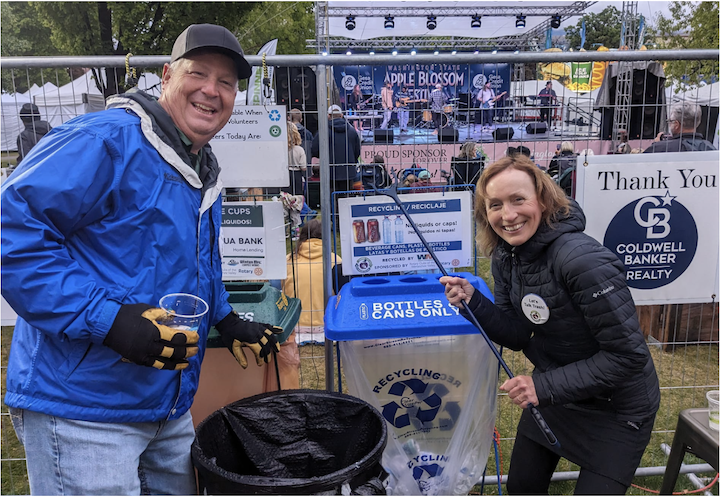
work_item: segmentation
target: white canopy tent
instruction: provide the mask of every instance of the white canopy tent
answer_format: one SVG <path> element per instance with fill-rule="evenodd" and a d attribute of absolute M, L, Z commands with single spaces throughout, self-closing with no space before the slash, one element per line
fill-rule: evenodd
<path fill-rule="evenodd" d="M 78 78 L 52 92 L 48 92 L 36 95 L 33 100 L 38 107 L 42 116 L 46 117 L 51 126 L 55 127 L 79 115 L 105 109 L 104 98 L 97 86 L 92 72 L 88 71 Z M 99 72 L 104 77 L 104 71 Z"/>
<path fill-rule="evenodd" d="M 17 150 L 17 137 L 24 128 L 23 124 L 19 117 L 19 112 L 23 104 L 30 102 L 30 98 L 22 94 L 2 94 L 1 99 L 0 132 L 1 140 L 1 149 L 3 152 Z"/>

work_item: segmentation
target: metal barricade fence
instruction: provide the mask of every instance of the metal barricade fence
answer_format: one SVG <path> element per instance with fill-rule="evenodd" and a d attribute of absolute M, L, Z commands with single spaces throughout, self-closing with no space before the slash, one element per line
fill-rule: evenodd
<path fill-rule="evenodd" d="M 667 108 L 672 102 L 693 101 L 704 109 L 700 129 L 711 141 L 717 133 L 718 82 L 699 91 L 684 93 L 661 78 L 663 61 L 717 60 L 718 50 L 557 53 L 559 52 L 438 55 L 268 56 L 266 64 L 276 66 L 276 101 L 301 111 L 303 125 L 316 136 L 314 146 L 305 147 L 315 158 L 308 165 L 303 188 L 306 204 L 321 214 L 325 300 L 331 295 L 333 284 L 331 253 L 340 255 L 337 208 L 332 191 L 351 196 L 367 195 L 370 181 L 406 183 L 406 192 L 419 191 L 407 178 L 425 170 L 431 179 L 423 188 L 445 192 L 472 187 L 483 167 L 508 153 L 528 153 L 539 167 L 550 170 L 570 195 L 575 195 L 574 167 L 580 167 L 588 155 L 636 153 L 649 146 L 666 124 Z M 718 305 L 714 299 L 708 303 L 637 307 L 660 379 L 662 399 L 652 438 L 637 474 L 662 475 L 679 410 L 705 405 L 704 392 L 718 387 Z M 127 88 L 104 88 L 108 81 L 125 81 L 125 59 L 121 57 L 27 57 L 2 59 L 2 179 L 17 158 L 17 137 L 23 126 L 17 114 L 24 103 L 37 104 L 41 117 L 54 127 L 76 116 L 103 109 L 104 98 Z M 627 129 L 613 128 L 614 89 L 601 87 L 581 94 L 553 82 L 557 100 L 542 102 L 538 94 L 545 82 L 514 81 L 516 65 L 624 61 L 633 65 L 638 89 L 631 97 Z M 301 388 L 334 389 L 343 384 L 336 368 L 333 349 L 330 342 L 301 347 Z M 2 405 L 2 494 L 29 493 L 24 466 L 24 454 L 12 430 L 6 405 Z M 383 84 L 387 66 L 395 69 L 386 74 L 396 92 L 412 82 L 396 74 L 409 74 L 411 68 L 451 68 L 455 81 L 431 78 L 432 69 L 424 82 L 413 81 L 407 97 L 407 114 L 402 104 L 390 112 L 384 109 L 378 86 L 368 93 L 375 76 Z M 361 138 L 360 166 L 374 164 L 365 175 L 356 162 L 333 164 L 338 143 L 327 118 L 330 105 L 340 105 L 345 117 Z M 480 105 L 473 90 L 478 84 L 472 65 L 496 66 L 506 64 L 509 92 L 490 113 Z M 500 393 L 497 423 L 502 453 L 500 473 L 506 473 L 519 411 Z M 160 73 L 167 56 L 133 56 L 128 63 L 139 73 L 138 87 L 156 96 L 160 94 Z M 328 170 L 349 166 L 357 171 L 357 180 L 332 185 Z M 464 269 L 484 277 L 492 289 L 489 261 L 475 252 L 472 266 Z M 508 364 L 516 374 L 530 374 L 531 364 L 520 354 L 506 353 Z M 2 383 L 3 394 L 12 327 L 2 328 Z M 444 84 L 445 102 L 441 109 L 430 109 L 431 91 L 437 82 Z M 564 461 L 554 475 L 557 480 L 576 478 L 578 468 Z M 348 96 L 360 82 L 362 108 L 348 109 Z M 270 199 L 277 194 L 253 190 L 242 193 L 246 200 Z M 294 250 L 297 231 L 288 217 L 287 252 Z M 246 57 L 252 66 L 262 66 L 261 56 Z"/>

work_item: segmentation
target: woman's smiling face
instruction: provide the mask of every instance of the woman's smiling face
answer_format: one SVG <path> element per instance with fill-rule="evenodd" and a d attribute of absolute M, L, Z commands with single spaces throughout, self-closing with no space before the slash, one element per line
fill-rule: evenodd
<path fill-rule="evenodd" d="M 512 168 L 508 168 L 490 179 L 486 186 L 486 205 L 487 217 L 491 227 L 499 236 L 513 246 L 521 245 L 530 239 L 536 232 L 542 220 L 544 209 L 536 195 L 536 188 L 532 177 L 525 172 Z"/>

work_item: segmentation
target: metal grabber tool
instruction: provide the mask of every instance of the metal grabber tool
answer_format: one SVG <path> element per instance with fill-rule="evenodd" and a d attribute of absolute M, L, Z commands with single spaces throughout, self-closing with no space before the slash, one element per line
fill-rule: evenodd
<path fill-rule="evenodd" d="M 372 182 L 370 185 L 376 195 L 384 195 L 393 199 L 417 235 L 427 251 L 430 255 L 440 271 L 445 276 L 449 275 L 438 259 L 433 250 L 408 213 L 397 194 L 397 182 L 394 182 L 388 189 L 378 190 Z M 467 303 L 463 300 L 463 307 L 469 316 L 470 320 L 479 331 L 504 370 L 510 379 L 514 378 L 514 375 L 491 340 L 470 310 Z M 539 411 L 533 404 L 529 403 L 528 407 L 534 420 L 550 444 L 559 447 L 559 442 Z"/>

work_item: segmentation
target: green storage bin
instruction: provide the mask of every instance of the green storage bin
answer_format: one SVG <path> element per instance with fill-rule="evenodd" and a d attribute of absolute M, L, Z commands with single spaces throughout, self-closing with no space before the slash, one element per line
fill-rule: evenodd
<path fill-rule="evenodd" d="M 267 283 L 253 282 L 228 282 L 224 284 L 229 294 L 229 304 L 244 318 L 248 313 L 252 313 L 252 321 L 265 323 L 283 328 L 284 332 L 277 336 L 279 344 L 285 342 L 291 333 L 299 320 L 301 309 L 300 299 L 287 297 L 284 293 Z M 212 326 L 208 336 L 208 347 L 215 348 L 221 348 L 225 347 L 217 330 Z"/>

